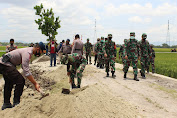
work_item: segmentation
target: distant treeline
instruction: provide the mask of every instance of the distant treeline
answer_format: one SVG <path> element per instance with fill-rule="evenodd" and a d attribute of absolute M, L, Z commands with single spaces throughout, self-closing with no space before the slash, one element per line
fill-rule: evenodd
<path fill-rule="evenodd" d="M 169 45 L 165 43 L 161 45 L 153 45 L 154 48 L 177 48 L 177 45 L 169 46 Z M 120 47 L 121 45 L 120 44 L 116 44 L 116 47 Z"/>

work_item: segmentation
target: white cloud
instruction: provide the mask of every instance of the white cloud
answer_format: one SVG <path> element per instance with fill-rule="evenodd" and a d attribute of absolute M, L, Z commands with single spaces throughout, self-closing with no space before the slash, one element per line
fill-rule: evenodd
<path fill-rule="evenodd" d="M 116 7 L 112 4 L 111 3 L 106 6 L 105 7 L 107 14 L 108 15 L 113 15 L 130 14 L 136 15 L 149 16 L 161 16 L 168 15 L 172 14 L 177 13 L 177 6 L 172 4 L 166 3 L 161 4 L 158 6 L 154 8 L 151 3 L 146 3 L 144 6 L 139 4 L 121 4 L 120 6 Z"/>
<path fill-rule="evenodd" d="M 142 20 L 139 16 L 135 16 L 128 19 L 131 23 L 132 22 L 138 23 L 142 22 Z"/>
<path fill-rule="evenodd" d="M 131 17 L 128 19 L 130 22 L 139 23 L 149 23 L 153 20 L 150 18 L 142 18 L 139 16 L 135 16 Z"/>

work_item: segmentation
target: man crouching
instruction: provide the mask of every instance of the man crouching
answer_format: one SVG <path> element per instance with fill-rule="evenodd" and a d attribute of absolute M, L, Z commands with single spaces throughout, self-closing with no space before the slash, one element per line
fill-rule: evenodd
<path fill-rule="evenodd" d="M 61 58 L 61 63 L 67 65 L 69 64 L 73 66 L 69 67 L 71 68 L 67 70 L 67 74 L 70 78 L 70 81 L 72 89 L 76 88 L 80 88 L 82 76 L 82 74 L 84 70 L 87 63 L 87 60 L 81 55 L 77 53 L 72 53 L 74 54 L 67 55 L 63 55 Z M 77 86 L 75 85 L 74 78 L 77 77 Z"/>

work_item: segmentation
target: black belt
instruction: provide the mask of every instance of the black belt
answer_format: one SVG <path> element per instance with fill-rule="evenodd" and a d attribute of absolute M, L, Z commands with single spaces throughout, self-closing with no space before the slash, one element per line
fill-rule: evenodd
<path fill-rule="evenodd" d="M 63 55 L 70 54 L 72 53 L 63 53 Z"/>
<path fill-rule="evenodd" d="M 74 49 L 77 50 L 82 50 L 80 49 Z"/>

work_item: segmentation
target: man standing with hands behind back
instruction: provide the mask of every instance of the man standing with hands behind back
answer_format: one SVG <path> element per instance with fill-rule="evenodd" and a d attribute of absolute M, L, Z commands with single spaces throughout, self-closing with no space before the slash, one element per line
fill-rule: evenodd
<path fill-rule="evenodd" d="M 71 54 L 76 53 L 81 54 L 79 55 L 83 55 L 83 43 L 80 39 L 80 38 L 79 34 L 76 34 L 75 37 L 74 45 L 73 45 Z"/>

